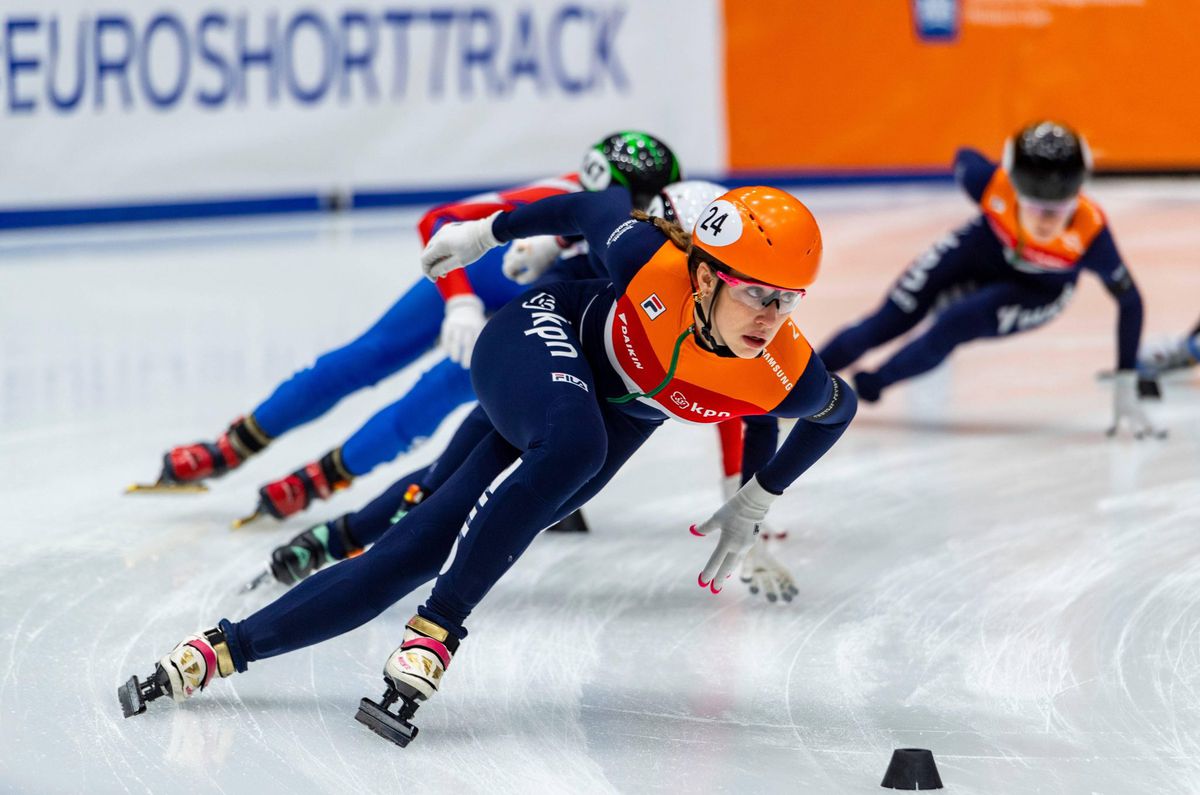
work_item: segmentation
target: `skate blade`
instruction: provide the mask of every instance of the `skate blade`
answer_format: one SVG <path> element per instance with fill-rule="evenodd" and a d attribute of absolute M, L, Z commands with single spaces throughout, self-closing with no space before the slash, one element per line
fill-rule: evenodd
<path fill-rule="evenodd" d="M 141 696 L 138 680 L 135 674 L 126 684 L 119 687 L 117 693 L 125 719 L 146 712 L 146 705 Z"/>
<path fill-rule="evenodd" d="M 145 712 L 147 702 L 166 695 L 167 691 L 164 687 L 165 676 L 159 667 L 144 683 L 139 681 L 136 675 L 131 677 L 128 682 L 118 688 L 117 694 L 122 707 L 124 717 L 128 718 Z"/>
<path fill-rule="evenodd" d="M 132 483 L 125 490 L 125 494 L 142 493 L 204 493 L 209 491 L 208 486 L 202 483 L 172 483 L 161 481 L 149 484 L 141 483 Z"/>
<path fill-rule="evenodd" d="M 366 726 L 378 735 L 403 748 L 417 736 L 419 729 L 408 722 L 391 713 L 378 704 L 367 698 L 362 698 L 355 719 Z"/>
<path fill-rule="evenodd" d="M 251 580 L 245 584 L 241 590 L 244 593 L 252 591 L 269 581 L 273 576 L 269 568 L 260 573 Z"/>
<path fill-rule="evenodd" d="M 589 527 L 580 511 L 576 511 L 547 528 L 547 531 L 558 533 L 585 533 L 589 532 Z"/>
<path fill-rule="evenodd" d="M 253 513 L 243 518 L 235 519 L 231 524 L 231 529 L 236 530 L 246 525 L 256 521 L 266 513 L 260 509 L 256 509 Z"/>

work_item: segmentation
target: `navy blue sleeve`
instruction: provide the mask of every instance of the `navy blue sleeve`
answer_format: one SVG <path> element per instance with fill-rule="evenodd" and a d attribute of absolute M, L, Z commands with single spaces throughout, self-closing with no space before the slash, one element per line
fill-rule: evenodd
<path fill-rule="evenodd" d="M 848 427 L 857 410 L 857 397 L 851 388 L 838 376 L 829 374 L 820 358 L 814 353 L 811 357 L 804 373 L 788 396 L 772 414 L 776 416 L 799 418 L 778 451 L 757 474 L 758 482 L 770 492 L 780 494 L 832 447 Z"/>
<path fill-rule="evenodd" d="M 743 485 L 747 481 L 767 464 L 777 451 L 779 430 L 777 418 L 769 415 L 743 417 L 745 431 L 744 436 L 741 475 Z"/>
<path fill-rule="evenodd" d="M 506 243 L 515 239 L 548 234 L 564 236 L 581 235 L 587 240 L 590 254 L 601 262 L 615 285 L 622 292 L 635 274 L 665 242 L 665 236 L 651 224 L 636 221 L 630 217 L 631 201 L 629 192 L 625 188 L 614 187 L 600 192 L 580 192 L 549 197 L 499 214 L 493 223 L 492 231 L 499 242 Z"/>
<path fill-rule="evenodd" d="M 975 149 L 963 147 L 956 151 L 954 163 L 954 175 L 958 184 L 976 204 L 980 203 L 985 190 L 997 169 L 997 165 L 988 160 L 984 155 Z"/>
<path fill-rule="evenodd" d="M 532 286 L 541 287 L 565 281 L 574 281 L 607 277 L 602 269 L 598 273 L 588 253 L 582 253 L 569 256 L 563 255 L 544 272 L 538 279 L 534 281 Z"/>
<path fill-rule="evenodd" d="M 1141 296 L 1117 248 L 1107 225 L 1094 239 L 1080 261 L 1080 267 L 1097 273 L 1118 305 L 1117 350 L 1117 370 L 1135 369 L 1142 328 L 1144 311 Z"/>

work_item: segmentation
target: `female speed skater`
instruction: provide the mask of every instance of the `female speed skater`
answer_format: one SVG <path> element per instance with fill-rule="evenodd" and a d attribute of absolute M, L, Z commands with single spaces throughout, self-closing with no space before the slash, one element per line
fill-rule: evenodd
<path fill-rule="evenodd" d="M 962 148 L 956 156 L 955 178 L 982 210 L 972 221 L 938 241 L 928 252 L 917 258 L 891 289 L 882 305 L 872 315 L 842 330 L 818 353 L 830 371 L 843 371 L 868 351 L 907 332 L 932 311 L 936 313 L 930 328 L 908 342 L 877 371 L 859 371 L 853 379 L 859 399 L 874 403 L 888 387 L 937 367 L 957 346 L 976 339 L 1002 337 L 1038 328 L 1056 317 L 1069 301 L 1081 270 L 1090 270 L 1100 278 L 1119 306 L 1113 433 L 1126 423 L 1137 438 L 1166 435 L 1154 427 L 1139 402 L 1137 356 L 1143 316 L 1142 300 L 1098 205 L 1079 191 L 1092 166 L 1084 137 L 1065 125 L 1046 120 L 1027 125 L 1006 142 L 1004 161 L 999 167 L 974 150 Z M 936 309 L 937 302 L 949 298 L 948 305 Z"/>
<path fill-rule="evenodd" d="M 508 279 L 502 271 L 502 251 L 498 250 L 434 285 L 421 278 L 363 335 L 342 347 L 319 356 L 313 365 L 294 374 L 251 412 L 235 421 L 214 441 L 178 446 L 165 453 L 159 481 L 151 487 L 131 487 L 132 492 L 150 488 L 200 487 L 204 480 L 226 474 L 286 432 L 321 416 L 344 397 L 406 367 L 439 341 L 448 358 L 427 371 L 403 398 L 379 411 L 343 444 L 290 475 L 261 487 L 259 509 L 249 519 L 263 513 L 281 518 L 305 509 L 314 498 L 325 498 L 433 433 L 442 420 L 457 407 L 473 399 L 468 370 L 471 352 L 486 316 L 528 288 Z M 423 217 L 418 228 L 424 244 L 443 224 L 480 218 L 550 196 L 617 185 L 628 190 L 636 206 L 644 207 L 668 184 L 681 178 L 681 166 L 669 146 L 653 136 L 638 132 L 623 132 L 604 137 L 586 152 L 580 172 L 497 193 L 484 194 L 434 208 Z M 594 276 L 584 260 L 582 275 Z"/>
<path fill-rule="evenodd" d="M 701 424 L 758 414 L 800 418 L 772 459 L 707 520 L 691 527 L 695 536 L 717 535 L 718 541 L 696 581 L 715 595 L 749 549 L 775 498 L 834 445 L 855 415 L 855 395 L 839 378 L 830 375 L 789 316 L 816 278 L 821 254 L 820 229 L 805 206 L 786 192 L 760 186 L 729 191 L 706 208 L 692 233 L 641 213 L 631 218 L 627 191 L 560 195 L 477 221 L 448 225 L 432 239 L 421 259 L 427 275 L 442 276 L 508 240 L 540 234 L 583 235 L 612 279 L 561 283 L 527 292 L 493 315 L 477 342 L 471 378 L 490 429 L 453 474 L 363 554 L 318 572 L 242 622 L 221 620 L 216 627 L 188 637 L 161 659 L 145 683 L 134 677 L 118 691 L 126 716 L 143 712 L 147 701 L 166 695 L 181 702 L 219 677 L 245 671 L 249 664 L 333 637 L 368 622 L 423 583 L 435 580 L 431 595 L 407 624 L 401 646 L 386 659 L 383 704 L 363 699 L 357 719 L 397 744 L 405 745 L 417 732 L 409 721 L 419 704 L 434 693 L 466 633 L 466 618 L 542 529 L 593 496 L 668 417 Z"/>
<path fill-rule="evenodd" d="M 420 501 L 436 490 L 459 465 L 491 428 L 485 413 L 477 407 L 460 425 L 444 451 L 434 463 L 402 477 L 364 507 L 310 527 L 274 549 L 266 568 L 245 586 L 249 591 L 272 579 L 286 586 L 293 585 L 326 565 L 361 553 Z M 728 499 L 776 453 L 778 428 L 775 418 L 765 415 L 726 420 L 718 424 L 722 450 L 722 498 Z M 770 601 L 790 601 L 797 591 L 792 574 L 762 544 L 770 537 L 783 538 L 787 533 L 772 531 L 764 522 L 758 542 L 745 559 L 741 576 L 754 594 L 761 593 Z M 701 211 L 728 189 L 715 183 L 693 180 L 670 184 L 649 205 L 649 214 L 681 225 L 685 229 L 693 229 Z M 504 273 L 518 277 L 512 260 L 521 258 L 523 246 L 535 245 L 544 238 L 535 237 L 515 242 L 504 255 Z M 552 269 L 578 273 L 579 267 L 566 260 Z M 534 277 L 546 266 L 530 264 L 521 259 L 521 270 L 532 269 Z M 565 520 L 550 528 L 562 530 Z M 540 279 L 539 286 L 549 283 Z"/>

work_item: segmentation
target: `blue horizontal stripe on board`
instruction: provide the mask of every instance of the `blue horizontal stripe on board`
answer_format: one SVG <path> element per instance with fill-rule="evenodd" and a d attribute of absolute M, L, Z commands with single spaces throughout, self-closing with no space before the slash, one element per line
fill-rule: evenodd
<path fill-rule="evenodd" d="M 192 201 L 29 209 L 0 209 L 0 230 L 102 223 L 192 219 L 245 215 L 409 206 L 433 206 L 476 194 L 512 186 L 520 181 L 507 183 L 434 189 L 357 191 L 350 194 L 301 194 Z M 740 170 L 723 176 L 693 175 L 733 187 L 755 184 L 822 186 L 917 183 L 949 183 L 954 179 L 950 170 L 839 170 L 817 171 L 762 171 Z M 1176 169 L 1149 170 L 1127 169 L 1100 170 L 1097 175 L 1118 177 L 1185 176 L 1198 174 L 1195 166 Z"/>
<path fill-rule="evenodd" d="M 187 219 L 269 213 L 307 212 L 323 209 L 324 205 L 317 195 L 288 195 L 245 199 L 228 199 L 184 202 L 172 202 L 29 209 L 0 209 L 0 229 L 13 229 L 103 223 Z"/>
<path fill-rule="evenodd" d="M 310 194 L 271 196 L 242 199 L 223 199 L 119 205 L 105 205 L 26 209 L 0 209 L 0 230 L 89 224 L 194 219 L 229 216 L 420 205 L 433 206 L 481 193 L 513 186 L 521 181 L 507 183 L 436 189 L 355 191 L 350 197 L 333 193 L 324 195 Z M 791 184 L 845 184 L 876 181 L 890 182 L 928 180 L 931 176 L 923 174 L 898 175 L 894 174 L 856 172 L 842 175 L 833 172 L 817 174 L 780 173 L 767 174 L 740 172 L 727 179 L 716 177 L 712 179 L 732 186 L 768 182 Z M 938 176 L 948 180 L 948 173 Z"/>

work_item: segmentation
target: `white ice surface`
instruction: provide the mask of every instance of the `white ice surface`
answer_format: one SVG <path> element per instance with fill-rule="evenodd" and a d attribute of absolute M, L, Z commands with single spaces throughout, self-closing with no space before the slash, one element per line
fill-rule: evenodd
<path fill-rule="evenodd" d="M 893 747 L 932 748 L 950 793 L 1200 792 L 1200 384 L 1191 376 L 1171 381 L 1156 414 L 1173 434 L 1163 443 L 1104 439 L 1111 398 L 1094 374 L 1113 363 L 1115 308 L 1088 275 L 1067 313 L 1041 331 L 959 350 L 949 365 L 865 407 L 843 441 L 778 503 L 772 517 L 793 532 L 776 553 L 796 571 L 801 595 L 789 606 L 762 604 L 733 583 L 717 598 L 694 584 L 712 545 L 686 532 L 718 504 L 715 432 L 668 424 L 589 507 L 590 537 L 542 537 L 478 609 L 442 693 L 418 712 L 419 739 L 401 751 L 352 720 L 359 697 L 380 695 L 380 668 L 424 591 L 412 595 L 371 625 L 319 646 L 255 665 L 180 707 L 159 700 L 142 717 L 122 719 L 114 689 L 192 631 L 251 613 L 279 591 L 236 592 L 275 546 L 312 522 L 355 508 L 439 449 L 446 433 L 300 518 L 230 532 L 227 522 L 253 506 L 256 486 L 327 450 L 410 383 L 419 367 L 354 397 L 198 496 L 122 496 L 125 484 L 154 477 L 168 445 L 212 436 L 298 366 L 368 326 L 416 274 L 412 212 L 3 234 L 0 248 L 0 792 L 581 792 L 875 793 Z M 804 191 L 826 230 L 826 270 L 798 315 L 814 344 L 873 307 L 908 260 L 971 211 L 949 187 Z M 1147 336 L 1179 332 L 1195 323 L 1200 293 L 1200 184 L 1150 181 L 1096 187 L 1147 301 Z"/>

